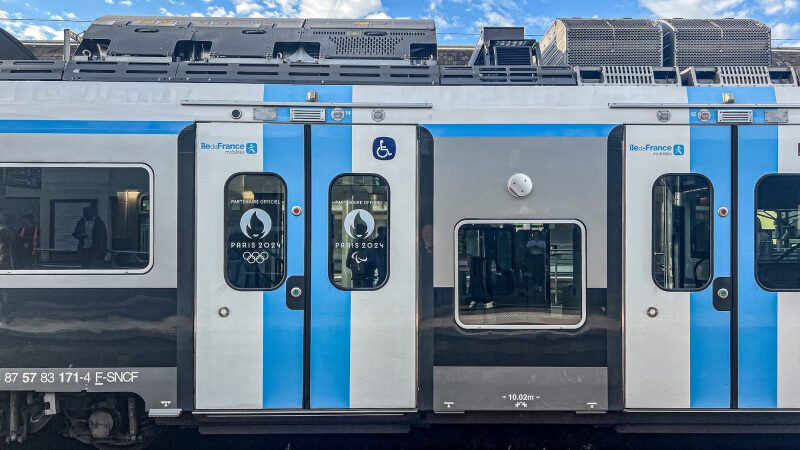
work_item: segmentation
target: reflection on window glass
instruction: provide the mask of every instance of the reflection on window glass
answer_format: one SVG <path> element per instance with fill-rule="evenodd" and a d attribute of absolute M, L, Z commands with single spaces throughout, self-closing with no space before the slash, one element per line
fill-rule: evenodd
<path fill-rule="evenodd" d="M 150 256 L 150 243 L 149 239 L 150 211 L 139 208 L 141 199 L 149 196 L 149 172 L 141 167 L 83 167 L 15 166 L 0 168 L 0 270 L 77 270 L 142 269 L 148 267 Z"/>
<path fill-rule="evenodd" d="M 762 179 L 756 189 L 756 216 L 755 220 L 756 244 L 756 277 L 764 288 L 777 290 L 793 290 L 800 289 L 800 231 L 800 175 L 769 175 Z"/>
<path fill-rule="evenodd" d="M 652 267 L 654 280 L 662 288 L 668 290 L 698 290 L 706 286 L 711 277 L 711 193 L 712 189 L 707 178 L 696 175 L 665 175 L 656 180 L 653 191 L 653 256 Z"/>
<path fill-rule="evenodd" d="M 458 230 L 458 318 L 461 324 L 468 326 L 485 325 L 576 325 L 582 320 L 582 243 L 581 228 L 575 223 L 475 223 L 461 225 Z"/>
<path fill-rule="evenodd" d="M 274 289 L 282 283 L 285 273 L 285 253 L 286 187 L 282 179 L 275 175 L 267 174 L 240 174 L 231 178 L 226 185 L 225 208 L 226 258 L 226 277 L 231 286 L 238 289 L 265 290 Z"/>
<path fill-rule="evenodd" d="M 336 178 L 330 188 L 329 260 L 331 281 L 339 288 L 350 290 L 361 290 L 378 289 L 383 285 L 388 276 L 389 220 L 389 186 L 382 177 L 374 175 L 344 175 Z"/>

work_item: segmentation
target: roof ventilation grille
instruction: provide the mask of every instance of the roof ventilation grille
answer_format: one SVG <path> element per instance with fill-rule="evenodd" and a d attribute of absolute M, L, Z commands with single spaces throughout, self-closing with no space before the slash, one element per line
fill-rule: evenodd
<path fill-rule="evenodd" d="M 767 67 L 741 66 L 724 66 L 718 68 L 721 84 L 728 85 L 739 85 L 766 86 L 770 85 L 770 76 Z"/>
<path fill-rule="evenodd" d="M 469 66 L 526 66 L 537 65 L 539 60 L 538 42 L 534 39 L 524 39 L 524 27 L 483 27 L 481 36 L 471 56 Z"/>

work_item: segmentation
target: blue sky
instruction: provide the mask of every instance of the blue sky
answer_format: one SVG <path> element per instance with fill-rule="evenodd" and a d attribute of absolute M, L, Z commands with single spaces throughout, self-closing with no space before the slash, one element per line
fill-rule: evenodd
<path fill-rule="evenodd" d="M 6 19 L 29 18 L 59 20 L 91 20 L 104 15 L 158 15 L 252 17 L 305 17 L 368 18 L 430 18 L 436 21 L 440 44 L 474 44 L 482 25 L 507 26 L 526 26 L 526 33 L 537 37 L 545 32 L 555 17 L 748 17 L 760 20 L 773 28 L 774 45 L 800 45 L 800 0 L 634 0 L 630 1 L 522 0 L 205 0 L 0 0 L 0 25 L 22 39 L 46 39 L 61 38 L 64 27 L 82 32 L 88 23 L 51 21 L 18 21 Z"/>

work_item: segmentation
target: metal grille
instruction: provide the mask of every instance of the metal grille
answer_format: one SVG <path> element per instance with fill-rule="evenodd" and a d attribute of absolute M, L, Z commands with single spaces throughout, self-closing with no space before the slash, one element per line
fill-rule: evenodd
<path fill-rule="evenodd" d="M 294 122 L 325 122 L 325 108 L 301 108 L 303 109 L 291 108 L 290 111 L 290 120 Z"/>
<path fill-rule="evenodd" d="M 761 22 L 750 19 L 666 19 L 660 21 L 665 31 L 665 41 L 668 55 L 676 66 L 682 67 L 697 66 L 769 66 L 771 62 L 771 30 Z"/>
<path fill-rule="evenodd" d="M 655 83 L 652 67 L 646 66 L 604 66 L 603 69 L 605 84 L 634 85 L 647 85 Z"/>
<path fill-rule="evenodd" d="M 501 66 L 506 65 L 531 65 L 531 56 L 530 49 L 527 47 L 504 46 L 495 48 L 496 56 L 496 64 Z"/>
<path fill-rule="evenodd" d="M 727 110 L 723 109 L 718 111 L 717 116 L 717 123 L 753 123 L 753 110 Z"/>
<path fill-rule="evenodd" d="M 660 27 L 653 21 L 645 19 L 557 19 L 556 23 L 552 26 L 543 40 L 543 59 L 545 64 L 561 64 L 591 66 L 613 65 L 662 66 L 662 37 Z"/>
<path fill-rule="evenodd" d="M 378 37 L 362 36 L 330 36 L 329 39 L 335 44 L 337 55 L 362 56 L 378 57 L 379 56 L 393 56 L 397 45 L 403 38 L 383 36 Z"/>
<path fill-rule="evenodd" d="M 727 85 L 760 85 L 767 86 L 771 84 L 768 69 L 765 67 L 741 66 L 726 66 L 718 68 L 720 80 L 720 84 Z"/>

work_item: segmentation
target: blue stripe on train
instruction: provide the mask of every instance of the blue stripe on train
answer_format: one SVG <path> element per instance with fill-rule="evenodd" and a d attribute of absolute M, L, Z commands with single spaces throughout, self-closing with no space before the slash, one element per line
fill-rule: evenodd
<path fill-rule="evenodd" d="M 285 282 L 278 290 L 263 292 L 263 389 L 262 406 L 266 409 L 302 408 L 303 386 L 303 336 L 304 318 L 302 310 L 289 310 L 286 305 L 286 287 Z M 263 128 L 263 171 L 279 174 L 287 185 L 287 209 L 297 205 L 304 209 L 304 163 L 303 158 L 304 136 L 303 125 L 287 124 L 265 124 Z M 304 218 L 287 214 L 286 272 L 288 277 L 304 274 Z"/>
<path fill-rule="evenodd" d="M 194 123 L 185 121 L 98 121 L 76 120 L 0 120 L 0 133 L 73 134 L 178 134 L 186 127 Z"/>
<path fill-rule="evenodd" d="M 738 368 L 739 380 L 738 384 L 739 408 L 773 408 L 777 406 L 777 294 L 763 291 L 754 281 L 754 191 L 757 180 L 767 173 L 777 172 L 777 126 L 760 126 L 739 126 L 738 131 L 739 138 L 738 185 L 738 250 L 737 254 L 738 264 Z M 687 87 L 688 103 L 722 103 L 722 93 L 733 93 L 737 103 L 776 103 L 774 88 L 768 87 Z M 702 370 L 695 373 L 693 365 L 691 377 L 692 383 L 703 383 Z M 757 122 L 763 122 L 763 111 L 756 110 L 753 118 Z M 703 334 L 695 335 L 696 330 L 692 328 L 691 341 L 704 339 Z M 706 400 L 701 397 L 697 402 L 703 404 Z"/>
<path fill-rule="evenodd" d="M 777 293 L 765 291 L 756 283 L 754 275 L 755 225 L 755 207 L 754 190 L 759 179 L 766 174 L 778 172 L 778 126 L 739 127 L 739 160 L 738 183 L 739 187 L 738 256 L 738 277 L 739 367 L 739 408 L 777 408 L 777 338 L 778 332 Z"/>
<path fill-rule="evenodd" d="M 352 126 L 314 126 L 312 132 L 312 226 L 312 257 L 311 364 L 311 408 L 348 408 L 350 403 L 350 365 L 351 293 L 334 288 L 328 277 L 329 189 L 330 182 L 339 174 L 352 172 Z"/>
<path fill-rule="evenodd" d="M 352 127 L 339 125 L 315 127 L 312 134 L 312 201 L 310 212 L 312 216 L 311 244 L 312 248 L 311 289 L 310 396 L 312 408 L 345 408 L 349 406 L 350 348 L 350 293 L 333 288 L 328 278 L 328 189 L 330 181 L 338 174 L 351 172 Z M 285 288 L 272 293 L 278 298 L 268 300 L 269 293 L 265 293 L 264 324 L 264 408 L 300 408 L 302 398 L 302 359 L 303 313 L 299 311 L 288 311 L 285 304 Z M 288 206 L 303 205 L 305 172 L 304 161 L 303 125 L 265 124 L 264 129 L 265 171 L 274 171 L 285 177 L 289 195 Z M 317 91 L 319 102 L 352 102 L 352 86 L 264 85 L 264 101 L 306 102 L 307 91 Z M 303 274 L 304 249 L 309 240 L 303 238 L 304 222 L 303 216 L 289 218 L 288 276 Z M 276 162 L 270 152 L 280 154 L 283 167 L 290 167 L 286 173 L 271 169 L 270 165 Z M 281 129 L 292 129 L 292 139 L 280 138 Z M 288 120 L 288 108 L 279 108 L 279 120 Z M 292 316 L 290 328 L 280 319 Z M 281 369 L 282 364 L 289 364 L 291 368 Z M 295 322 L 294 313 L 299 317 L 299 322 Z M 351 116 L 347 116 L 343 122 L 349 122 Z"/>
<path fill-rule="evenodd" d="M 424 124 L 423 126 L 435 137 L 607 137 L 616 124 Z"/>
<path fill-rule="evenodd" d="M 731 369 L 730 356 L 730 313 L 718 311 L 713 307 L 713 289 L 711 285 L 702 291 L 690 293 L 690 406 L 694 408 L 726 408 L 730 406 Z M 730 207 L 731 193 L 731 128 L 727 126 L 690 127 L 690 172 L 703 174 L 711 180 L 714 204 L 709 214 L 713 224 L 713 277 L 730 277 L 730 256 L 731 222 L 729 218 L 720 218 L 714 213 L 722 206 Z"/>

